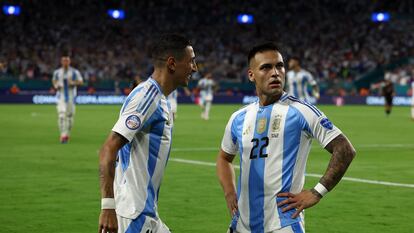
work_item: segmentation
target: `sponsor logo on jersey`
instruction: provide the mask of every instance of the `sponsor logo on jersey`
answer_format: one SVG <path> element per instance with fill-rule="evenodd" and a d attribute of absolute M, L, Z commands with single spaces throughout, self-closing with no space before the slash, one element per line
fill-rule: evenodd
<path fill-rule="evenodd" d="M 136 130 L 137 129 L 141 126 L 141 122 L 140 118 L 136 115 L 132 115 L 128 116 L 128 117 L 125 122 L 127 128 L 132 130 Z"/>
<path fill-rule="evenodd" d="M 324 128 L 331 130 L 333 129 L 333 125 L 328 118 L 323 118 L 320 123 Z"/>

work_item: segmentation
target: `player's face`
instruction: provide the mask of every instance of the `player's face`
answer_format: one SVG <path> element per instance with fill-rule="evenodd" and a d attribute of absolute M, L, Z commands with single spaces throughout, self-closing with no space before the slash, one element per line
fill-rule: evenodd
<path fill-rule="evenodd" d="M 269 51 L 260 52 L 256 54 L 250 63 L 250 67 L 248 73 L 250 81 L 254 82 L 256 86 L 256 90 L 258 95 L 264 95 L 272 97 L 282 95 L 285 82 L 285 71 L 283 59 L 279 52 L 269 50 Z"/>
<path fill-rule="evenodd" d="M 69 57 L 63 57 L 61 58 L 61 62 L 62 68 L 63 66 L 66 70 L 69 66 L 71 61 Z"/>
<path fill-rule="evenodd" d="M 185 53 L 184 57 L 180 60 L 177 60 L 176 65 L 176 80 L 178 85 L 181 86 L 188 86 L 189 80 L 190 82 L 191 77 L 194 72 L 197 72 L 197 65 L 195 61 L 195 54 L 193 49 L 192 46 L 187 46 L 185 49 Z"/>
<path fill-rule="evenodd" d="M 298 62 L 294 59 L 290 59 L 288 63 L 289 69 L 293 69 L 297 66 Z"/>

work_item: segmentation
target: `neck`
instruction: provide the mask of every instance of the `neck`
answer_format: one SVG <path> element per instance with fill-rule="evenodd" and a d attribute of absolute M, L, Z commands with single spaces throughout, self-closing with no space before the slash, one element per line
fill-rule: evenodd
<path fill-rule="evenodd" d="M 283 93 L 282 93 L 275 95 L 267 95 L 263 93 L 258 93 L 259 101 L 260 106 L 265 106 L 276 103 L 281 97 Z"/>
<path fill-rule="evenodd" d="M 302 69 L 300 68 L 302 67 L 298 66 L 293 69 L 295 72 L 298 72 Z"/>
<path fill-rule="evenodd" d="M 164 95 L 167 96 L 173 91 L 177 88 L 176 87 L 173 82 L 173 77 L 170 76 L 166 70 L 158 69 L 156 67 L 152 75 L 151 75 L 153 80 L 154 79 L 159 85 Z"/>

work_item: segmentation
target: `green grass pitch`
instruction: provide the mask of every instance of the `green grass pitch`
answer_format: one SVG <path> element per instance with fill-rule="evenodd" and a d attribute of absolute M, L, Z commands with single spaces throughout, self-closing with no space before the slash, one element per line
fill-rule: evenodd
<path fill-rule="evenodd" d="M 0 224 L 0 232 L 62 232 L 97 232 L 98 215 L 100 210 L 100 201 L 98 171 L 98 151 L 117 118 L 120 106 L 77 105 L 75 124 L 69 145 L 61 145 L 58 140 L 57 117 L 55 106 L 19 105 L 0 105 Z M 183 163 L 173 159 L 214 162 L 228 118 L 240 105 L 213 105 L 210 121 L 201 121 L 199 108 L 194 105 L 179 105 L 178 118 L 175 123 L 172 151 L 160 192 L 159 213 L 163 221 L 176 233 L 186 232 L 215 233 L 225 232 L 230 220 L 220 186 L 216 178 L 215 167 Z M 357 150 L 357 156 L 347 173 L 347 177 L 396 183 L 414 184 L 414 122 L 409 119 L 409 107 L 395 107 L 390 117 L 385 116 L 382 107 L 353 106 L 338 107 L 332 106 L 319 106 L 329 117 L 349 138 Z M 321 232 L 338 233 L 359 232 L 364 233 L 385 232 L 414 233 L 414 188 L 365 183 L 343 180 L 334 190 L 321 200 L 319 204 L 306 211 L 306 232 L 314 233 Z M 308 162 L 307 173 L 323 174 L 329 160 L 329 154 L 314 142 Z M 307 176 L 306 181 L 306 188 L 314 186 L 319 179 Z"/>

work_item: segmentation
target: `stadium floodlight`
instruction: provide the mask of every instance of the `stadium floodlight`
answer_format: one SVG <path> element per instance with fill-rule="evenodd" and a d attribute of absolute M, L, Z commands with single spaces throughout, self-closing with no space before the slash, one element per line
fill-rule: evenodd
<path fill-rule="evenodd" d="M 112 9 L 108 10 L 108 15 L 112 18 L 118 20 L 124 19 L 125 18 L 125 14 L 124 10 L 116 9 Z"/>
<path fill-rule="evenodd" d="M 20 13 L 20 7 L 18 6 L 9 5 L 5 5 L 4 7 L 3 5 L 3 10 L 4 14 L 9 15 L 19 15 Z"/>
<path fill-rule="evenodd" d="M 249 14 L 239 14 L 237 17 L 237 22 L 241 24 L 252 24 L 254 21 L 253 15 Z"/>
<path fill-rule="evenodd" d="M 376 13 L 372 13 L 371 18 L 372 21 L 375 22 L 386 22 L 390 20 L 390 14 L 387 12 L 374 12 Z"/>

